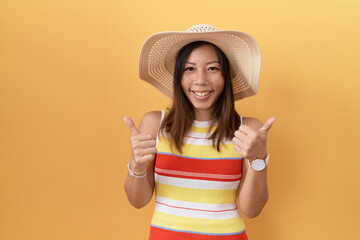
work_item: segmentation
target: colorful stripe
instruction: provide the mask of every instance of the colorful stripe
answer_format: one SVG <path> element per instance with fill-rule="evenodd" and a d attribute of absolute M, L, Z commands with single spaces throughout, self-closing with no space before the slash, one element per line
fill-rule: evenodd
<path fill-rule="evenodd" d="M 171 206 L 175 206 L 183 208 L 191 209 L 195 209 L 201 211 L 217 212 L 226 211 L 231 211 L 237 209 L 237 207 L 236 203 L 222 204 L 209 204 L 192 202 L 184 201 L 180 201 L 168 198 L 157 196 L 155 198 L 155 202 Z"/>
<path fill-rule="evenodd" d="M 242 232 L 236 233 L 214 234 L 204 233 L 206 234 L 199 232 L 192 232 L 180 230 L 175 230 L 162 227 L 154 225 L 151 225 L 150 233 L 151 239 L 168 240 L 185 240 L 183 239 L 190 240 L 248 240 L 247 236 L 244 230 Z"/>
<path fill-rule="evenodd" d="M 166 228 L 177 230 L 188 231 L 192 232 L 205 233 L 215 234 L 234 233 L 240 232 L 244 230 L 244 225 L 243 220 L 241 216 L 235 218 L 223 219 L 206 219 L 190 217 L 178 216 L 161 212 L 155 210 L 152 225 L 160 226 Z"/>
<path fill-rule="evenodd" d="M 155 210 L 160 212 L 178 216 L 197 218 L 206 219 L 224 219 L 235 218 L 240 216 L 239 212 L 235 209 L 230 210 L 226 211 L 213 211 L 201 210 L 194 208 L 185 208 L 177 206 L 169 205 L 161 203 L 156 202 L 155 209 Z"/>
<path fill-rule="evenodd" d="M 223 144 L 220 148 L 221 152 L 218 152 L 217 149 L 212 147 L 212 145 L 196 145 L 184 143 L 182 149 L 182 156 L 197 158 L 241 158 L 238 154 L 234 149 L 233 143 L 229 144 Z M 157 151 L 160 152 L 167 153 L 171 153 L 177 155 L 181 155 L 174 146 L 171 150 L 169 141 L 166 137 L 162 136 L 159 136 L 159 142 L 157 147 Z"/>
<path fill-rule="evenodd" d="M 155 168 L 154 170 L 156 174 L 161 175 L 173 177 L 188 178 L 196 179 L 201 180 L 199 179 L 206 180 L 210 180 L 215 181 L 213 180 L 222 181 L 233 181 L 240 180 L 241 178 L 241 174 L 237 175 L 229 175 L 213 174 L 201 173 L 187 172 L 170 170 Z"/>
<path fill-rule="evenodd" d="M 224 190 L 202 189 L 197 189 L 180 187 L 159 183 L 155 183 L 155 191 L 156 195 L 176 200 L 202 203 L 217 204 L 231 203 L 235 202 L 236 198 L 236 191 L 232 190 Z"/>
<path fill-rule="evenodd" d="M 191 179 L 189 175 L 185 176 L 179 176 L 179 174 L 169 174 L 170 176 L 166 174 L 158 173 L 157 169 L 154 175 L 155 179 L 157 183 L 169 184 L 167 185 L 182 187 L 187 188 L 204 189 L 227 190 L 235 190 L 238 188 L 240 181 L 237 177 L 228 181 L 219 181 L 213 180 L 222 177 L 222 175 L 211 178 L 211 181 L 208 181 L 207 177 L 203 177 L 207 180 L 204 180 L 200 179 L 200 176 L 196 177 L 197 178 L 192 177 Z M 178 175 L 177 177 L 174 175 Z M 226 177 L 226 175 L 223 176 Z"/>
<path fill-rule="evenodd" d="M 166 239 L 173 240 L 193 239 L 200 240 L 247 240 L 243 219 L 237 207 L 236 200 L 239 185 L 241 180 L 243 159 L 234 149 L 232 141 L 228 139 L 220 146 L 220 153 L 214 147 L 209 137 L 217 125 L 210 127 L 210 122 L 194 121 L 193 125 L 184 140 L 181 155 L 175 147 L 171 148 L 166 134 L 160 133 L 157 137 L 157 151 L 154 170 L 155 190 L 155 208 L 150 233 L 150 240 L 162 240 Z"/>
<path fill-rule="evenodd" d="M 177 155 L 169 154 L 158 152 L 156 159 L 156 167 L 159 169 L 167 169 L 177 171 L 185 171 L 197 173 L 221 174 L 234 175 L 241 175 L 242 169 L 242 158 L 226 158 L 226 157 L 214 159 L 201 159 L 189 157 L 185 157 Z"/>

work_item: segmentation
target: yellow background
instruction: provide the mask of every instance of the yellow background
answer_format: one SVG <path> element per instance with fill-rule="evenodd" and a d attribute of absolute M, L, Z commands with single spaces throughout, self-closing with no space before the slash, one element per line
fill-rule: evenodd
<path fill-rule="evenodd" d="M 240 30 L 251 34 L 259 43 L 262 55 L 262 65 L 258 95 L 237 103 L 236 107 L 240 114 L 260 118 L 263 122 L 272 115 L 278 118 L 269 134 L 269 151 L 271 155 L 269 170 L 270 200 L 261 215 L 254 219 L 246 219 L 247 232 L 250 240 L 359 239 L 360 209 L 360 161 L 359 157 L 360 89 L 359 59 L 360 53 L 360 2 L 356 0 L 308 0 L 300 1 L 278 0 L 234 0 L 228 1 L 200 0 L 105 1 L 81 0 L 0 0 L 0 239 L 9 240 L 16 239 L 147 239 L 153 208 L 153 203 L 140 210 L 133 209 L 127 201 L 123 188 L 129 156 L 129 132 L 121 118 L 128 114 L 138 124 L 142 115 L 147 111 L 165 109 L 171 101 L 138 78 L 138 57 L 141 46 L 147 37 L 156 32 L 174 30 L 182 31 L 195 24 L 208 23 L 224 30 Z"/>

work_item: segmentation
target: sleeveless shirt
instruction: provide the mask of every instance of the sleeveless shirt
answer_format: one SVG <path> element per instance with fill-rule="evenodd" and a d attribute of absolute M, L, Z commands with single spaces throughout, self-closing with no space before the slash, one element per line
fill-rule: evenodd
<path fill-rule="evenodd" d="M 245 225 L 236 203 L 237 192 L 242 174 L 242 164 L 243 158 L 234 150 L 232 141 L 228 140 L 220 145 L 219 153 L 208 138 L 216 130 L 216 125 L 211 127 L 211 121 L 194 121 L 190 130 L 184 140 L 181 155 L 174 146 L 171 150 L 169 141 L 164 132 L 157 134 L 157 153 L 155 159 L 154 177 L 155 181 L 155 209 L 151 223 L 149 240 L 246 240 Z M 162 111 L 162 121 L 166 112 Z"/>

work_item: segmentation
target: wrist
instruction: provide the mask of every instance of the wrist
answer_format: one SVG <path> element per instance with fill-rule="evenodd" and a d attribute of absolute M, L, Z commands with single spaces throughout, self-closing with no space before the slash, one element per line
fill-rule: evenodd
<path fill-rule="evenodd" d="M 147 175 L 147 171 L 146 169 L 140 172 L 139 170 L 135 170 L 130 167 L 130 161 L 127 165 L 128 171 L 129 171 L 129 175 L 132 176 L 136 178 L 143 178 Z"/>
<path fill-rule="evenodd" d="M 250 168 L 255 171 L 259 172 L 264 170 L 268 165 L 269 161 L 269 155 L 268 153 L 264 159 L 255 159 L 251 161 L 249 161 L 249 168 Z"/>
<path fill-rule="evenodd" d="M 147 167 L 146 163 L 137 163 L 134 161 L 130 161 L 129 164 L 130 169 L 135 172 L 141 172 L 145 171 Z"/>
<path fill-rule="evenodd" d="M 266 152 L 261 154 L 258 156 L 262 156 L 256 159 L 259 159 L 263 160 L 266 161 L 264 160 L 268 157 L 268 153 Z"/>

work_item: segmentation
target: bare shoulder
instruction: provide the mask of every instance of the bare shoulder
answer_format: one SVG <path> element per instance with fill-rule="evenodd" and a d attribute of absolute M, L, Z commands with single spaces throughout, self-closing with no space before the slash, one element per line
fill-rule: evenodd
<path fill-rule="evenodd" d="M 150 111 L 143 115 L 139 126 L 139 130 L 143 133 L 148 133 L 154 136 L 156 136 L 160 128 L 160 125 L 162 113 L 161 111 Z"/>
<path fill-rule="evenodd" d="M 255 118 L 251 117 L 244 117 L 242 118 L 243 120 L 242 124 L 251 128 L 257 130 L 263 126 L 263 123 L 259 120 Z"/>

